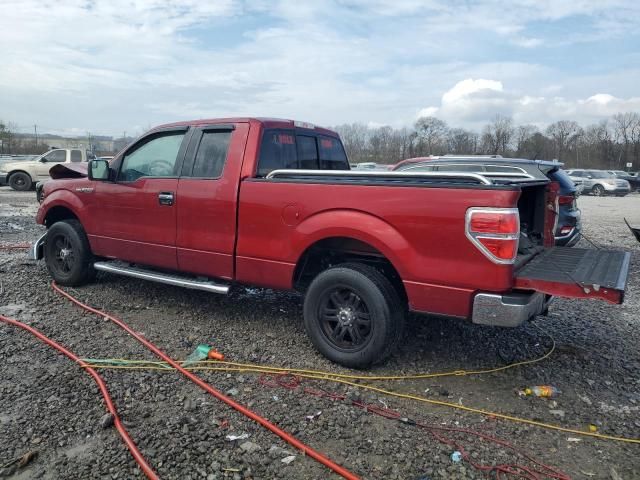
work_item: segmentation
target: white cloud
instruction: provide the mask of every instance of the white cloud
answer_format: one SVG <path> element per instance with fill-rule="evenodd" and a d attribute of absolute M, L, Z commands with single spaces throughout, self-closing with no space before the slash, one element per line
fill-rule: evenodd
<path fill-rule="evenodd" d="M 557 22 L 571 17 L 586 21 L 600 40 L 624 33 L 629 39 L 635 29 L 619 29 L 640 17 L 640 5 L 633 1 L 569 2 L 513 0 L 506 9 L 503 1 L 387 0 L 321 0 L 310 2 L 278 0 L 122 0 L 100 1 L 74 0 L 4 0 L 0 17 L 0 117 L 31 128 L 35 122 L 47 129 L 120 133 L 140 125 L 152 125 L 177 119 L 238 115 L 289 116 L 326 125 L 357 121 L 400 126 L 413 122 L 416 113 L 440 116 L 462 126 L 473 126 L 500 112 L 544 123 L 556 115 L 574 114 L 579 121 L 632 105 L 640 74 L 637 60 L 626 62 L 631 66 L 606 69 L 606 58 L 598 58 L 586 73 L 574 73 L 574 68 L 546 62 L 548 55 L 536 57 L 536 51 L 556 47 L 558 41 L 531 27 L 532 22 Z M 585 41 L 584 34 L 567 32 L 562 32 L 563 42 Z M 589 98 L 598 92 L 609 92 L 611 99 Z"/>
<path fill-rule="evenodd" d="M 512 116 L 517 123 L 532 123 L 543 125 L 562 119 L 579 119 L 584 122 L 594 121 L 621 112 L 640 110 L 640 97 L 619 98 L 610 94 L 598 93 L 583 99 L 570 99 L 559 96 L 553 97 L 522 95 L 513 90 L 503 88 L 502 82 L 488 79 L 473 79 L 469 78 L 459 82 L 443 94 L 439 106 L 430 106 L 420 110 L 419 116 L 436 116 L 454 125 L 464 125 L 477 128 L 497 114 Z"/>

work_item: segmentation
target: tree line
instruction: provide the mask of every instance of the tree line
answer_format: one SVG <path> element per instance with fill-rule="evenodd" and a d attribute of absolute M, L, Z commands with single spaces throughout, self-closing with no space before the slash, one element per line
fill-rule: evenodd
<path fill-rule="evenodd" d="M 340 125 L 334 128 L 341 136 L 351 163 L 370 162 L 389 164 L 408 158 L 435 155 L 455 154 L 460 155 L 501 155 L 505 157 L 558 160 L 564 163 L 567 168 L 584 168 L 636 170 L 640 169 L 640 115 L 636 111 L 616 114 L 595 124 L 583 126 L 572 120 L 557 121 L 542 129 L 530 124 L 516 125 L 511 117 L 497 115 L 478 132 L 462 128 L 450 127 L 444 121 L 434 117 L 423 117 L 418 119 L 412 128 L 405 127 L 397 129 L 387 126 L 372 128 L 360 123 Z M 627 163 L 632 163 L 632 167 L 626 168 Z"/>

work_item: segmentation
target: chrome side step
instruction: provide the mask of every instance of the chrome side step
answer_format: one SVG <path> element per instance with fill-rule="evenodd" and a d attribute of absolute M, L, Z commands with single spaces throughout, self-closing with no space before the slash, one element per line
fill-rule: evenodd
<path fill-rule="evenodd" d="M 208 280 L 198 280 L 173 274 L 167 274 L 145 269 L 143 268 L 113 261 L 102 261 L 94 263 L 94 268 L 97 270 L 131 277 L 146 280 L 187 288 L 221 294 L 227 294 L 230 287 L 227 285 L 221 284 Z"/>

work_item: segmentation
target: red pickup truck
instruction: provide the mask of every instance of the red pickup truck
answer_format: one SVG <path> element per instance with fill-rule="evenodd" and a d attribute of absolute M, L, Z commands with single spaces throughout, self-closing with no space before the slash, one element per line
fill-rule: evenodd
<path fill-rule="evenodd" d="M 365 367 L 385 359 L 401 335 L 407 310 L 465 318 L 479 324 L 514 326 L 545 312 L 552 296 L 599 298 L 616 304 L 623 301 L 630 253 L 553 246 L 553 231 L 557 213 L 556 184 L 494 173 L 491 177 L 465 172 L 425 172 L 351 171 L 340 138 L 332 131 L 285 119 L 230 118 L 176 123 L 154 128 L 111 160 L 92 160 L 84 173 L 80 167 L 45 184 L 36 222 L 46 225 L 48 232 L 32 246 L 32 258 L 45 258 L 49 272 L 60 285 L 79 285 L 91 280 L 97 270 L 223 294 L 236 283 L 304 292 L 304 327 L 318 350 L 332 360 L 350 367 Z"/>

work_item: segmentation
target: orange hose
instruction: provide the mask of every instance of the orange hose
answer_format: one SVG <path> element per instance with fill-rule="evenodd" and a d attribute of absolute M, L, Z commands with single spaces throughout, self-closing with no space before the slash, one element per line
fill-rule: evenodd
<path fill-rule="evenodd" d="M 60 294 L 78 306 L 103 318 L 108 319 L 123 329 L 155 354 L 204 390 L 210 394 L 266 428 L 277 435 L 288 443 L 344 478 L 350 480 L 358 480 L 359 477 L 337 464 L 321 453 L 313 449 L 278 427 L 265 418 L 231 399 L 202 380 L 197 376 L 187 370 L 180 364 L 167 355 L 152 343 L 134 331 L 121 320 L 104 312 L 93 308 L 81 302 L 58 287 L 54 281 L 51 287 Z"/>
<path fill-rule="evenodd" d="M 0 315 L 0 321 L 24 329 L 48 345 L 54 348 L 84 368 L 95 380 L 104 398 L 108 411 L 114 416 L 114 425 L 137 463 L 148 478 L 152 480 L 159 480 L 159 478 L 147 462 L 133 441 L 124 427 L 118 415 L 105 383 L 96 371 L 74 354 L 56 342 L 50 339 L 36 329 L 16 320 Z"/>

